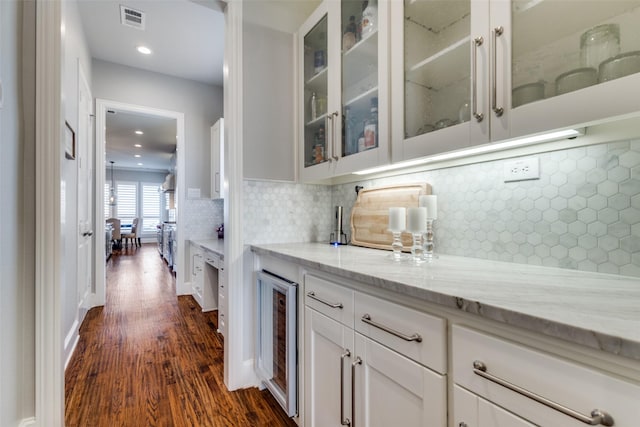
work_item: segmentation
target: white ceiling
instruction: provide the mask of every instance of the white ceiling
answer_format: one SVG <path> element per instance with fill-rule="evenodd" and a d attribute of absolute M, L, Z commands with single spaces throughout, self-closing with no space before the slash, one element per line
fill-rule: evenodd
<path fill-rule="evenodd" d="M 92 57 L 128 66 L 221 86 L 223 81 L 222 76 L 224 44 L 224 14 L 200 3 L 184 0 L 79 0 L 79 8 L 85 34 Z M 144 30 L 125 26 L 120 23 L 120 4 L 144 12 L 146 16 L 146 26 Z M 145 45 L 153 51 L 152 55 L 141 55 L 135 48 L 140 45 Z"/>
<path fill-rule="evenodd" d="M 171 163 L 171 158 L 176 148 L 176 140 L 177 124 L 176 119 L 110 109 L 106 116 L 106 138 L 107 144 L 106 163 L 107 167 L 110 161 L 114 161 L 114 168 L 131 168 L 136 169 L 169 171 Z M 135 134 L 136 130 L 143 131 L 142 135 Z M 139 148 L 134 145 L 139 144 L 143 146 Z M 142 157 L 136 158 L 136 153 Z"/>

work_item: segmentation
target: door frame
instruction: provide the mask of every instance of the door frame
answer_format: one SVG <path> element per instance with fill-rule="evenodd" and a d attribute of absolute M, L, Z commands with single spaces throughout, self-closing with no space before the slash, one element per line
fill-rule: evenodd
<path fill-rule="evenodd" d="M 95 207 L 96 241 L 94 259 L 95 267 L 95 289 L 92 295 L 92 307 L 104 305 L 106 300 L 106 269 L 104 257 L 105 236 L 100 227 L 104 224 L 103 197 L 104 185 L 106 181 L 105 172 L 106 124 L 106 116 L 108 110 L 113 109 L 130 113 L 146 114 L 175 119 L 177 127 L 177 182 L 176 189 L 178 208 L 176 212 L 176 219 L 178 242 L 178 254 L 185 254 L 184 223 L 180 219 L 180 206 L 184 206 L 186 189 L 185 184 L 185 128 L 184 113 L 144 106 L 97 98 L 95 110 L 96 118 L 95 175 Z M 178 262 L 176 274 L 176 293 L 180 295 L 185 282 L 185 267 L 182 262 Z"/>

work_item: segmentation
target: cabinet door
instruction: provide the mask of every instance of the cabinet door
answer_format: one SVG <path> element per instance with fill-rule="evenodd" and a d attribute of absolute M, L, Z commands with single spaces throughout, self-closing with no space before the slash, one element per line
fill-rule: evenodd
<path fill-rule="evenodd" d="M 223 149 L 224 127 L 224 119 L 220 118 L 211 128 L 211 199 L 218 199 L 223 197 L 222 187 L 224 178 L 223 175 L 224 153 Z"/>
<path fill-rule="evenodd" d="M 591 122 L 638 111 L 640 107 L 637 91 L 640 84 L 640 0 L 582 2 L 543 0 L 539 1 L 513 0 L 495 2 L 492 7 L 501 18 L 500 22 L 492 16 L 492 27 L 504 26 L 506 32 L 499 38 L 510 39 L 512 44 L 511 57 L 499 58 L 498 62 L 504 60 L 511 69 L 511 82 L 507 81 L 504 96 L 499 101 L 512 110 L 510 119 L 511 135 L 515 136 Z"/>
<path fill-rule="evenodd" d="M 350 368 L 353 356 L 353 330 L 348 328 L 308 307 L 305 307 L 305 391 L 304 396 L 305 404 L 304 426 L 308 427 L 343 426 L 342 422 L 351 416 L 350 398 L 351 394 L 350 381 Z"/>
<path fill-rule="evenodd" d="M 392 28 L 392 94 L 393 98 L 392 121 L 394 125 L 393 135 L 392 158 L 393 162 L 464 148 L 471 143 L 471 125 L 482 123 L 480 130 L 475 129 L 473 143 L 488 142 L 487 113 L 481 105 L 486 96 L 478 98 L 478 90 L 485 90 L 487 56 L 485 48 L 487 43 L 486 37 L 482 38 L 482 44 L 476 46 L 474 38 L 483 36 L 489 9 L 488 2 L 464 0 L 457 1 L 405 0 L 393 4 L 391 12 Z M 472 20 L 479 20 L 484 30 L 471 34 Z M 484 114 L 479 122 L 473 115 L 474 111 L 477 115 Z M 477 64 L 473 68 L 473 57 Z"/>
<path fill-rule="evenodd" d="M 446 414 L 446 381 L 444 376 L 440 375 L 361 335 L 356 333 L 356 357 L 353 371 L 355 386 L 355 415 L 351 425 L 357 427 L 419 426 L 428 427 L 445 427 L 447 419 Z"/>
<path fill-rule="evenodd" d="M 365 10 L 363 1 L 346 0 L 340 1 L 327 0 L 320 5 L 299 31 L 301 95 L 300 102 L 301 177 L 302 181 L 320 180 L 387 163 L 389 159 L 389 13 L 390 0 L 370 0 Z M 363 21 L 370 22 L 368 26 L 361 25 Z"/>
<path fill-rule="evenodd" d="M 454 404 L 453 425 L 457 427 L 534 427 L 535 425 L 479 397 L 456 385 L 454 387 Z"/>
<path fill-rule="evenodd" d="M 299 32 L 299 58 L 301 62 L 299 76 L 301 82 L 299 103 L 301 107 L 299 115 L 300 127 L 300 162 L 301 179 L 306 180 L 328 178 L 333 174 L 332 161 L 332 144 L 334 116 L 326 113 L 335 111 L 339 108 L 338 89 L 340 78 L 338 65 L 339 61 L 339 25 L 337 21 L 339 14 L 339 2 L 324 1 L 314 12 L 302 26 Z"/>

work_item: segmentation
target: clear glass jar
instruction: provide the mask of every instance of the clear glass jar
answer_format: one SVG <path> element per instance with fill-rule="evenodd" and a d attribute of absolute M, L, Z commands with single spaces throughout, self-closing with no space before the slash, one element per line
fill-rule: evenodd
<path fill-rule="evenodd" d="M 594 27 L 582 34 L 580 41 L 581 57 L 582 66 L 598 69 L 599 65 L 604 61 L 619 54 L 620 52 L 620 29 L 618 24 L 605 24 Z"/>

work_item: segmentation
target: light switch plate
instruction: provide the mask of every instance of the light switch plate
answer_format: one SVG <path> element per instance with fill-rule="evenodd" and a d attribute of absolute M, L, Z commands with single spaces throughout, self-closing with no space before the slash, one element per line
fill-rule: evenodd
<path fill-rule="evenodd" d="M 510 182 L 527 180 L 540 179 L 539 157 L 530 157 L 528 158 L 524 158 L 505 161 L 504 166 L 504 182 Z"/>

